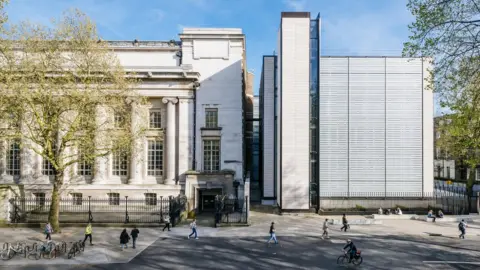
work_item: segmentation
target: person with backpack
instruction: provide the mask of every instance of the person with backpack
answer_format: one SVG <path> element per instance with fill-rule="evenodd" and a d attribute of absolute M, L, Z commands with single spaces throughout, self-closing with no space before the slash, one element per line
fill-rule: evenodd
<path fill-rule="evenodd" d="M 53 233 L 53 229 L 50 223 L 51 222 L 48 222 L 45 227 L 46 240 L 50 240 L 51 242 L 51 234 Z"/>
<path fill-rule="evenodd" d="M 135 225 L 134 228 L 131 232 L 132 240 L 132 248 L 135 249 L 136 249 L 136 240 L 139 234 L 139 231 Z"/>
<path fill-rule="evenodd" d="M 194 219 L 190 225 L 190 227 L 192 231 L 192 232 L 188 237 L 189 240 L 190 238 L 190 237 L 194 235 L 196 240 L 198 240 L 197 232 L 196 219 Z"/>
<path fill-rule="evenodd" d="M 458 227 L 461 233 L 458 238 L 465 239 L 466 230 L 467 226 L 466 222 L 462 219 L 463 220 L 459 223 Z"/>

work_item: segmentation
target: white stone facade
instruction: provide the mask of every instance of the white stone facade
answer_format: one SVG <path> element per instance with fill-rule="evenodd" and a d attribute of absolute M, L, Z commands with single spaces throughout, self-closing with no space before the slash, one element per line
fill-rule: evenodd
<path fill-rule="evenodd" d="M 210 182 L 221 181 L 220 191 L 224 193 L 233 191 L 226 186 L 222 171 L 228 170 L 230 185 L 234 179 L 240 182 L 239 191 L 243 188 L 243 108 L 245 56 L 245 39 L 241 29 L 185 29 L 180 35 L 180 41 L 161 42 L 151 41 L 115 41 L 110 44 L 127 72 L 134 72 L 143 78 L 137 89 L 140 94 L 148 97 L 149 105 L 133 108 L 138 112 L 132 120 L 133 128 L 138 127 L 141 121 L 150 121 L 149 127 L 144 136 L 136 141 L 135 152 L 128 159 L 128 168 L 120 172 L 115 167 L 113 155 L 97 159 L 90 175 L 80 176 L 82 169 L 76 165 L 70 167 L 65 180 L 65 190 L 62 195 L 67 196 L 71 193 L 80 193 L 84 196 L 108 196 L 108 193 L 119 193 L 120 197 L 126 196 L 141 197 L 146 193 L 155 193 L 159 196 L 175 196 L 185 192 L 186 180 L 186 172 L 196 171 L 200 178 L 204 171 L 208 171 Z M 0 183 L 23 185 L 27 196 L 37 193 L 44 193 L 48 196 L 52 187 L 53 176 L 45 175 L 42 158 L 27 149 L 20 149 L 17 157 L 18 166 L 7 160 L 10 155 L 6 152 L 12 150 L 4 141 L 2 147 L 3 153 L 0 162 Z M 153 156 L 164 163 L 162 173 L 156 173 L 148 166 Z M 194 191 L 186 196 L 199 196 Z M 208 183 L 199 181 L 199 188 Z M 154 137 L 160 142 L 151 142 Z M 208 113 L 208 127 L 205 121 Z"/>

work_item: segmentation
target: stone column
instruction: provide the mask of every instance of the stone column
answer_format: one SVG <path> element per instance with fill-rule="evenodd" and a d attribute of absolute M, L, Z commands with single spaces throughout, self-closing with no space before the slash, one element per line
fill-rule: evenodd
<path fill-rule="evenodd" d="M 143 136 L 138 136 L 138 132 L 145 127 L 145 119 L 148 119 L 148 114 L 145 113 L 146 108 L 143 108 L 142 106 L 135 104 L 132 109 L 132 118 L 131 116 L 132 124 L 132 130 L 134 138 L 133 146 L 131 154 L 129 178 L 128 183 L 131 184 L 142 184 L 143 182 L 142 163 L 147 162 L 144 160 L 143 153 L 144 153 L 143 144 L 142 144 L 144 140 Z"/>
<path fill-rule="evenodd" d="M 167 153 L 166 162 L 166 176 L 163 184 L 173 185 L 175 184 L 176 176 L 176 115 L 176 106 L 174 105 L 178 103 L 178 98 L 163 98 L 163 103 L 167 105 L 167 123 L 166 132 L 167 130 L 166 139 L 166 149 Z"/>
<path fill-rule="evenodd" d="M 97 106 L 96 111 L 96 120 L 98 129 L 98 133 L 96 135 L 95 139 L 96 147 L 100 148 L 109 144 L 111 138 L 107 138 L 105 135 L 104 130 L 110 128 L 109 113 L 107 109 L 103 106 Z M 92 182 L 94 184 L 106 184 L 108 177 L 108 159 L 107 155 L 102 157 L 95 157 L 95 163 Z"/>

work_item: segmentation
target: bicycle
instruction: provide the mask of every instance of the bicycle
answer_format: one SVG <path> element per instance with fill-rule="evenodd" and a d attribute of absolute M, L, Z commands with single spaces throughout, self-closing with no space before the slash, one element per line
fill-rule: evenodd
<path fill-rule="evenodd" d="M 0 254 L 1 259 L 4 260 L 9 260 L 13 258 L 16 254 L 24 254 L 25 257 L 26 255 L 26 243 L 17 243 L 16 247 L 13 247 L 13 245 L 9 243 L 4 243 L 3 249 Z"/>
<path fill-rule="evenodd" d="M 56 258 L 58 253 L 58 247 L 54 242 L 50 241 L 43 243 L 39 248 L 35 243 L 32 247 L 32 248 L 31 252 L 29 248 L 28 247 L 29 252 L 27 256 L 30 260 L 33 255 L 34 260 L 38 260 L 43 256 L 44 259 L 51 259 Z"/>
<path fill-rule="evenodd" d="M 72 259 L 71 258 L 76 256 L 76 254 L 84 251 L 84 248 L 85 246 L 82 240 L 81 240 L 77 242 L 72 242 L 71 241 L 72 245 L 67 255 L 68 259 Z"/>
<path fill-rule="evenodd" d="M 349 264 L 350 262 L 350 255 L 347 251 L 343 250 L 344 254 L 344 255 L 339 256 L 337 259 L 337 264 Z M 351 263 L 352 263 L 355 265 L 359 265 L 363 262 L 363 258 L 361 256 L 361 251 L 359 250 L 358 249 L 356 253 L 352 259 Z"/>

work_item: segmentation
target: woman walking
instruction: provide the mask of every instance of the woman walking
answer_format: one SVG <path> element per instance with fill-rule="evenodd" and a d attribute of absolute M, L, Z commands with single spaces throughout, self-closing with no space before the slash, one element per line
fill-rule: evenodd
<path fill-rule="evenodd" d="M 50 223 L 51 222 L 48 222 L 45 227 L 46 240 L 51 240 L 51 234 L 53 233 L 53 229 Z"/>
<path fill-rule="evenodd" d="M 124 229 L 121 234 L 120 237 L 120 242 L 122 250 L 125 248 L 128 248 L 127 243 L 128 243 L 130 238 L 128 234 L 126 229 Z"/>

